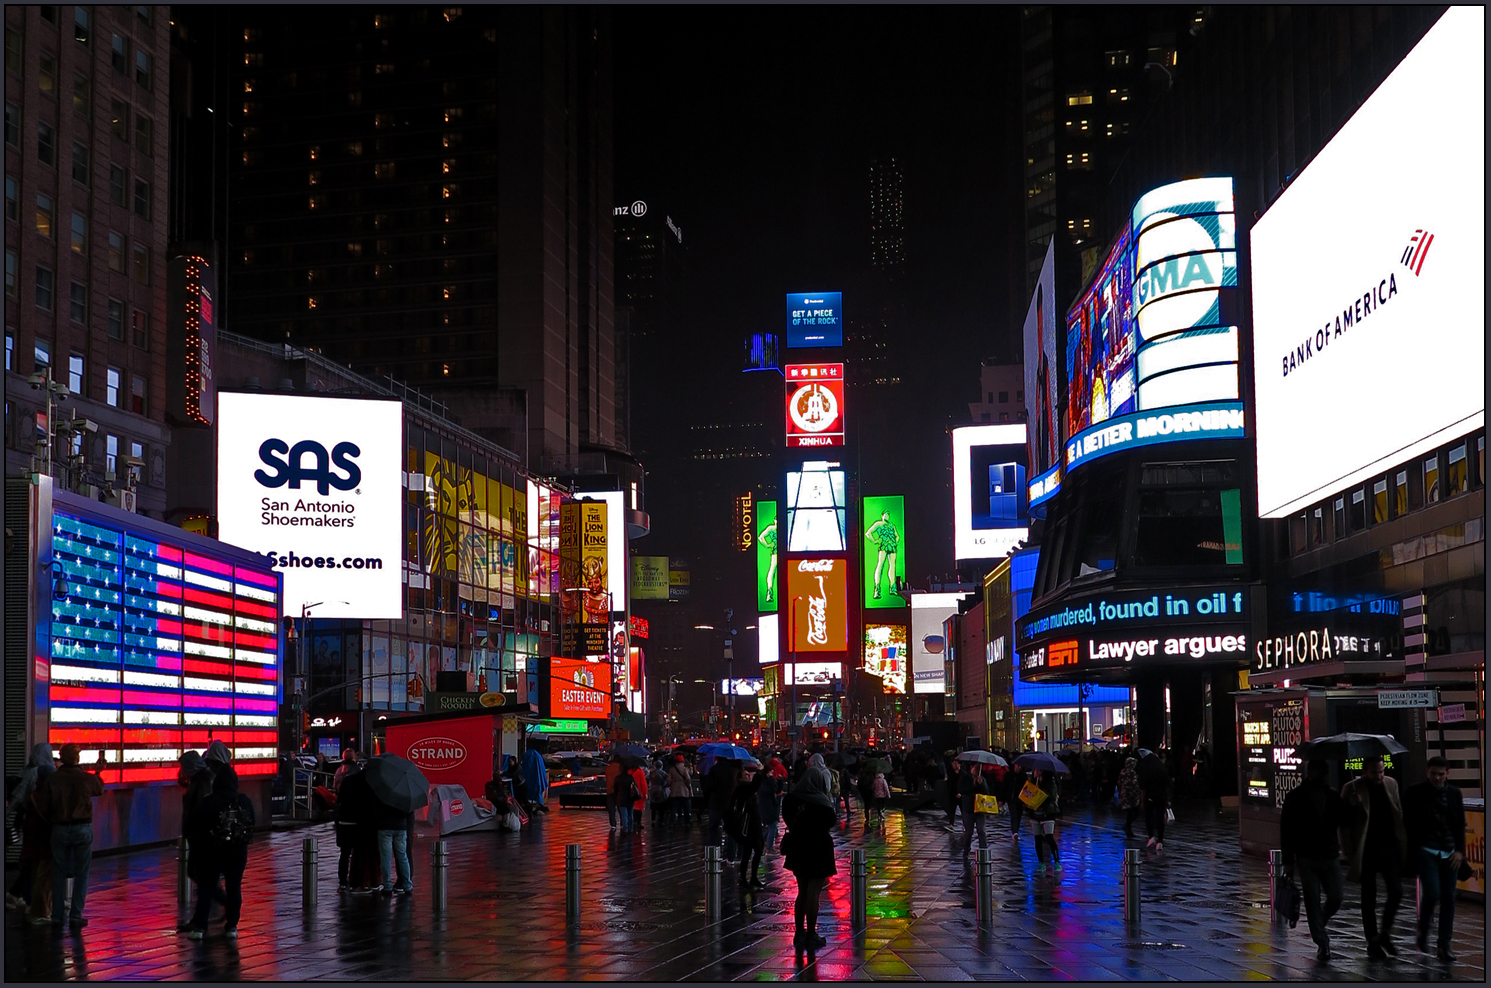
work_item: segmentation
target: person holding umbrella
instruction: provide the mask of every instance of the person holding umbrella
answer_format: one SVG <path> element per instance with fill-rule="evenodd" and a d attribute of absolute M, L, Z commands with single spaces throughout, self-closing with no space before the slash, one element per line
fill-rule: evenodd
<path fill-rule="evenodd" d="M 1163 843 L 1170 807 L 1170 776 L 1164 762 L 1152 752 L 1140 749 L 1141 760 L 1139 766 L 1139 781 L 1142 792 L 1147 836 L 1146 849 L 1153 849 L 1157 855 L 1163 853 Z"/>
<path fill-rule="evenodd" d="M 1383 755 L 1364 756 L 1362 774 L 1344 786 L 1341 795 L 1346 807 L 1347 851 L 1349 858 L 1348 879 L 1360 882 L 1362 919 L 1369 957 L 1380 960 L 1397 953 L 1391 942 L 1391 928 L 1402 896 L 1401 883 L 1402 864 L 1406 856 L 1407 838 L 1399 789 L 1396 780 L 1385 775 Z M 1376 878 L 1381 874 L 1386 893 L 1380 928 L 1376 912 Z"/>
<path fill-rule="evenodd" d="M 965 769 L 958 777 L 958 795 L 964 823 L 963 855 L 967 855 L 971 849 L 973 839 L 976 831 L 981 851 L 987 848 L 986 818 L 988 814 L 978 812 L 978 797 L 993 794 L 983 770 L 985 766 L 993 767 L 1004 760 L 993 753 L 979 750 L 965 752 L 957 758 L 959 762 L 967 763 Z"/>
<path fill-rule="evenodd" d="M 363 773 L 375 799 L 372 809 L 372 821 L 376 829 L 385 895 L 404 894 L 412 890 L 412 881 L 408 856 L 408 829 L 413 812 L 428 804 L 429 782 L 416 765 L 401 756 L 386 754 L 369 760 Z M 397 869 L 397 885 L 393 884 L 395 865 Z"/>

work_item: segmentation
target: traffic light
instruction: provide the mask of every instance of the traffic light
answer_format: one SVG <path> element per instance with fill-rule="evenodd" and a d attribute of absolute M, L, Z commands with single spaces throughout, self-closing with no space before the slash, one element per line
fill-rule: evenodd
<path fill-rule="evenodd" d="M 822 736 L 824 740 L 828 740 L 830 737 L 830 731 L 826 729 L 822 731 Z"/>
<path fill-rule="evenodd" d="M 311 724 L 311 719 L 308 711 L 302 711 L 302 734 L 303 736 L 309 732 Z"/>

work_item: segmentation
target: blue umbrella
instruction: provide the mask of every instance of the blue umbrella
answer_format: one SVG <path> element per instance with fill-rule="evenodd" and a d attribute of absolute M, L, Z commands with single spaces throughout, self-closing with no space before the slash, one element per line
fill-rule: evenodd
<path fill-rule="evenodd" d="M 618 742 L 613 747 L 613 752 L 621 758 L 636 758 L 645 762 L 650 756 L 646 747 L 636 742 Z"/>
<path fill-rule="evenodd" d="M 1055 757 L 1043 752 L 1028 752 L 1017 757 L 1014 763 L 1017 767 L 1054 772 L 1060 774 L 1070 774 L 1070 770 L 1065 764 Z"/>
<path fill-rule="evenodd" d="M 700 746 L 697 753 L 702 756 L 708 755 L 745 761 L 753 757 L 746 749 L 730 743 L 720 742 L 712 742 Z"/>

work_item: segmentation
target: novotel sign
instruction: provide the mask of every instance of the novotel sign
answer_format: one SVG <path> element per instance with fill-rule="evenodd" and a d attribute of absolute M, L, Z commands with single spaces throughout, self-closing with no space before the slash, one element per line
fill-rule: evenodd
<path fill-rule="evenodd" d="M 1109 454 L 1150 445 L 1197 439 L 1239 439 L 1245 436 L 1245 414 L 1242 402 L 1232 401 L 1173 407 L 1160 411 L 1139 412 L 1108 419 L 1079 433 L 1066 443 L 1065 466 L 1069 472 L 1078 465 Z"/>

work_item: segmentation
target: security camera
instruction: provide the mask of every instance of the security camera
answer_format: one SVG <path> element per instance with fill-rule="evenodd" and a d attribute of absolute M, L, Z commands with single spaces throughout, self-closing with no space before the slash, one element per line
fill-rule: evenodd
<path fill-rule="evenodd" d="M 29 376 L 28 383 L 33 390 L 39 390 L 46 382 L 46 377 L 45 373 L 37 372 Z"/>

